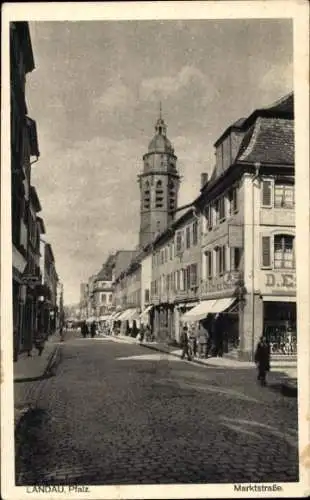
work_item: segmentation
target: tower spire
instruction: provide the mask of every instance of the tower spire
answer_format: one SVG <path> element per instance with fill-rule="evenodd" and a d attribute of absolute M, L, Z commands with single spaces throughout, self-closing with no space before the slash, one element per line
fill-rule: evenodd
<path fill-rule="evenodd" d="M 161 121 L 162 118 L 162 103 L 160 100 L 159 105 L 159 117 Z"/>

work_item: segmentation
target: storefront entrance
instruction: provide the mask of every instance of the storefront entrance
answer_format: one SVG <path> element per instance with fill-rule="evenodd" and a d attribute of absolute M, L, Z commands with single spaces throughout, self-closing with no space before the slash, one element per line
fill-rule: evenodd
<path fill-rule="evenodd" d="M 264 304 L 264 322 L 263 331 L 264 335 L 270 344 L 271 354 L 278 355 L 297 355 L 297 340 L 296 317 L 296 302 L 270 302 L 266 301 Z"/>

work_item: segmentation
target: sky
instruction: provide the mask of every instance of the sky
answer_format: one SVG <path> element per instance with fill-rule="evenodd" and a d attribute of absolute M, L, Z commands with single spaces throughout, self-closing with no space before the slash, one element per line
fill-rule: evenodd
<path fill-rule="evenodd" d="M 67 304 L 79 301 L 80 283 L 99 271 L 109 253 L 121 249 L 133 249 L 138 243 L 140 198 L 137 177 L 142 168 L 142 159 L 154 134 L 154 126 L 159 114 L 159 102 L 162 101 L 162 114 L 167 126 L 167 135 L 174 147 L 178 159 L 177 166 L 182 178 L 179 196 L 179 206 L 191 201 L 199 192 L 201 172 L 212 172 L 215 158 L 213 144 L 226 128 L 239 118 L 249 115 L 254 109 L 270 104 L 293 89 L 293 62 L 292 26 L 289 20 L 239 20 L 126 21 L 30 22 L 30 29 L 36 69 L 27 77 L 26 94 L 29 116 L 37 121 L 40 159 L 32 169 L 32 184 L 37 188 L 46 228 L 45 239 L 52 244 L 59 276 L 64 285 L 64 297 Z"/>

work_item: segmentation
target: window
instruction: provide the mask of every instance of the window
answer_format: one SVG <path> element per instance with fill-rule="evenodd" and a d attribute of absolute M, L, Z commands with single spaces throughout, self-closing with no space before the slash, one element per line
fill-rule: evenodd
<path fill-rule="evenodd" d="M 212 206 L 210 203 L 207 207 L 206 215 L 207 219 L 207 226 L 208 230 L 211 230 L 213 225 L 213 221 L 212 214 L 213 216 Z"/>
<path fill-rule="evenodd" d="M 164 262 L 164 250 L 161 250 L 161 258 L 160 263 L 163 264 Z"/>
<path fill-rule="evenodd" d="M 270 242 L 270 236 L 262 236 L 262 267 L 270 267 L 271 265 L 271 261 Z"/>
<path fill-rule="evenodd" d="M 169 206 L 170 210 L 174 210 L 176 208 L 175 205 L 175 188 L 174 184 L 172 180 L 170 180 L 169 183 Z"/>
<path fill-rule="evenodd" d="M 198 223 L 196 220 L 193 224 L 193 245 L 197 245 L 198 239 Z"/>
<path fill-rule="evenodd" d="M 205 254 L 206 258 L 207 270 L 207 276 L 208 278 L 212 278 L 213 274 L 213 263 L 212 259 L 213 255 L 212 256 L 212 251 L 207 251 Z"/>
<path fill-rule="evenodd" d="M 162 181 L 160 180 L 158 180 L 156 184 L 155 199 L 155 207 L 158 208 L 163 208 L 163 196 Z"/>
<path fill-rule="evenodd" d="M 216 274 L 222 276 L 226 269 L 226 250 L 225 246 L 220 246 L 215 248 L 216 256 Z"/>
<path fill-rule="evenodd" d="M 176 236 L 176 255 L 180 254 L 182 252 L 183 248 L 183 235 L 182 231 L 177 231 Z"/>
<path fill-rule="evenodd" d="M 241 255 L 241 248 L 235 247 L 231 247 L 230 250 L 230 269 L 231 271 L 235 271 L 240 269 Z"/>
<path fill-rule="evenodd" d="M 186 227 L 186 248 L 190 248 L 190 227 L 188 227 L 190 226 Z"/>
<path fill-rule="evenodd" d="M 225 220 L 225 198 L 223 197 L 221 197 L 218 201 L 219 220 L 221 222 Z"/>
<path fill-rule="evenodd" d="M 150 182 L 146 181 L 144 189 L 144 207 L 145 209 L 149 209 L 150 207 L 150 194 L 149 183 Z"/>
<path fill-rule="evenodd" d="M 263 180 L 262 183 L 262 206 L 267 207 L 271 207 L 272 205 L 272 180 Z"/>
<path fill-rule="evenodd" d="M 110 294 L 109 297 L 109 302 L 112 303 L 112 294 Z"/>
<path fill-rule="evenodd" d="M 171 242 L 169 245 L 169 259 L 172 260 L 173 258 L 173 247 Z"/>
<path fill-rule="evenodd" d="M 295 267 L 294 256 L 294 237 L 289 235 L 276 235 L 274 238 L 274 268 L 279 269 L 292 269 Z"/>
<path fill-rule="evenodd" d="M 191 283 L 191 267 L 189 266 L 187 266 L 185 270 L 185 283 L 186 281 L 185 290 L 186 290 L 190 289 Z"/>
<path fill-rule="evenodd" d="M 295 203 L 294 196 L 294 186 L 293 184 L 289 184 L 279 183 L 275 182 L 274 195 L 274 204 L 275 208 L 293 208 Z"/>
<path fill-rule="evenodd" d="M 214 220 L 216 226 L 219 222 L 219 200 L 216 200 L 213 204 L 213 208 Z"/>
<path fill-rule="evenodd" d="M 101 303 L 106 303 L 106 295 L 105 294 L 101 294 Z"/>
<path fill-rule="evenodd" d="M 197 275 L 197 264 L 192 264 L 190 270 L 190 284 L 191 288 L 194 287 L 196 287 L 198 285 L 197 280 L 198 276 Z"/>
<path fill-rule="evenodd" d="M 186 274 L 184 269 L 181 269 L 180 272 L 180 290 L 183 291 L 186 289 L 185 286 Z"/>
<path fill-rule="evenodd" d="M 180 290 L 180 271 L 178 271 L 180 270 L 176 271 L 176 280 L 175 278 L 176 284 L 176 289 L 179 290 Z"/>

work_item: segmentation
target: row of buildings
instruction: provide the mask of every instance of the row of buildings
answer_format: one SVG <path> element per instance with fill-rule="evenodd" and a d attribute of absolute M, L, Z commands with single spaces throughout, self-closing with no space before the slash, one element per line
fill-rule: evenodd
<path fill-rule="evenodd" d="M 295 229 L 294 96 L 292 92 L 268 107 L 254 110 L 250 115 L 231 124 L 215 142 L 215 165 L 210 176 L 202 172 L 200 191 L 195 199 L 185 207 L 178 208 L 178 193 L 181 179 L 177 169 L 177 158 L 173 147 L 167 136 L 166 124 L 160 115 L 155 127 L 155 134 L 143 159 L 143 169 L 139 176 L 140 196 L 140 226 L 138 247 L 132 251 L 121 251 L 108 258 L 110 272 L 106 275 L 102 272 L 92 277 L 83 287 L 84 315 L 98 317 L 102 315 L 129 325 L 135 322 L 148 321 L 156 339 L 179 342 L 182 322 L 194 325 L 201 321 L 207 322 L 210 331 L 224 340 L 224 351 L 241 359 L 252 359 L 256 343 L 263 332 L 268 337 L 273 355 L 295 356 L 297 339 L 296 316 Z"/>
<path fill-rule="evenodd" d="M 55 259 L 51 244 L 47 242 L 44 220 L 40 215 L 42 208 L 36 188 L 32 183 L 32 169 L 39 159 L 39 152 L 36 122 L 28 116 L 25 92 L 27 74 L 33 71 L 35 67 L 28 22 L 11 22 L 10 27 L 10 86 L 11 108 L 11 209 L 12 231 L 12 275 L 14 360 L 17 361 L 19 353 L 32 349 L 34 335 L 39 331 L 48 334 L 54 332 L 60 317 L 63 299 L 63 290 L 56 271 Z"/>

